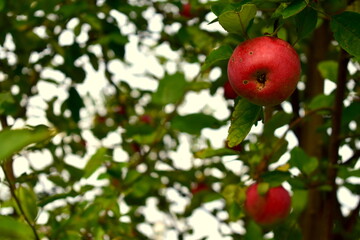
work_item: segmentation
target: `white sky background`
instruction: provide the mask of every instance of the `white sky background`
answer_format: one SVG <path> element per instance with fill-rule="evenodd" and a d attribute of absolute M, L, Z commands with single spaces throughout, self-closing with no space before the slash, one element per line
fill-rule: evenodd
<path fill-rule="evenodd" d="M 147 48 L 138 49 L 137 43 L 139 39 L 134 33 L 135 27 L 126 22 L 126 16 L 113 10 L 112 14 L 116 18 L 123 33 L 130 34 L 130 42 L 127 46 L 125 58 L 131 65 L 130 67 L 115 59 L 110 65 L 110 69 L 114 74 L 114 81 L 127 81 L 132 87 L 137 88 L 153 90 L 157 89 L 157 81 L 141 76 L 145 73 L 149 72 L 160 78 L 165 74 L 164 69 L 171 74 L 178 70 L 175 62 L 180 61 L 179 53 L 172 51 L 168 45 L 162 44 L 153 51 Z M 231 240 L 220 236 L 219 229 L 224 233 L 232 232 L 226 226 L 220 225 L 217 221 L 208 211 L 222 207 L 223 201 L 216 201 L 206 204 L 192 214 L 188 223 L 182 222 L 175 223 L 178 229 L 186 229 L 186 224 L 190 224 L 194 229 L 194 234 L 185 238 L 187 240 L 194 240 L 208 235 L 210 240 Z M 218 119 L 226 119 L 230 113 L 227 107 L 227 103 L 223 96 L 223 90 L 219 89 L 215 96 L 210 95 L 208 89 L 197 93 L 191 93 L 187 95 L 184 103 L 179 109 L 180 114 L 209 111 Z M 89 126 L 92 120 L 91 114 L 101 107 L 102 94 L 99 89 L 107 88 L 107 82 L 103 73 L 104 66 L 100 64 L 100 70 L 95 72 L 85 57 L 77 62 L 84 67 L 88 75 L 83 84 L 78 87 L 78 91 L 82 95 L 90 93 L 93 98 L 98 99 L 99 106 L 93 106 L 84 99 L 88 109 L 82 112 L 84 126 Z M 66 88 L 60 89 L 55 85 L 42 81 L 38 84 L 39 96 L 31 99 L 32 109 L 29 113 L 29 120 L 27 124 L 34 125 L 46 123 L 44 111 L 46 105 L 46 101 L 57 95 L 60 103 L 68 97 Z M 146 232 L 150 233 L 152 239 L 164 239 L 168 240 L 177 239 L 175 231 L 166 230 L 166 226 L 174 224 L 171 219 L 158 211 L 156 207 L 156 199 L 150 198 L 143 212 L 148 222 L 156 223 L 154 228 L 145 223 L 139 228 Z M 14 171 L 17 176 L 30 171 L 30 163 L 35 169 L 40 169 L 52 163 L 51 154 L 45 149 L 43 152 L 29 153 L 16 159 Z M 180 138 L 181 143 L 177 151 L 172 154 L 176 166 L 185 170 L 190 168 L 192 164 L 197 162 L 189 151 L 189 136 L 183 133 Z M 60 45 L 71 45 L 74 41 L 85 42 L 87 38 L 87 28 L 83 27 L 83 33 L 76 38 L 72 32 L 78 21 L 74 20 L 67 25 L 68 30 L 63 33 L 60 38 Z M 99 142 L 89 133 L 85 131 L 83 136 L 89 141 L 89 152 L 85 159 L 89 158 L 100 145 L 110 146 L 121 141 L 118 134 L 112 134 L 105 141 Z M 223 147 L 227 135 L 228 125 L 218 130 L 206 129 L 202 132 L 204 136 L 210 139 L 214 148 Z M 341 188 L 338 193 L 343 207 L 342 211 L 347 212 L 356 206 L 359 197 L 353 195 L 345 188 Z M 161 16 L 155 14 L 152 8 L 145 13 L 149 20 L 149 27 L 156 37 L 163 27 Z M 169 190 L 166 195 L 173 199 L 177 199 L 177 205 L 173 205 L 173 212 L 180 211 L 188 204 L 188 200 L 177 195 L 175 191 Z M 200 69 L 200 65 L 184 63 L 180 65 L 188 79 L 196 76 Z M 52 70 L 45 70 L 42 75 L 43 79 L 50 76 L 60 82 L 71 83 L 63 74 Z M 232 161 L 237 157 L 224 157 L 223 160 L 229 169 L 236 169 L 241 172 L 241 161 Z M 81 168 L 87 163 L 76 155 L 66 157 L 65 162 Z M 174 61 L 162 66 L 156 59 L 155 54 L 165 56 Z M 225 31 L 216 23 L 211 25 L 203 24 L 202 27 L 214 31 Z M 330 81 L 325 81 L 325 93 L 330 93 L 337 86 Z M 291 132 L 287 136 L 290 149 L 297 145 L 297 141 Z M 230 224 L 232 231 L 244 232 L 241 222 Z M 341 156 L 345 159 L 351 156 L 351 150 L 344 146 L 340 151 Z M 117 161 L 124 161 L 128 157 L 124 151 L 117 149 Z M 43 188 L 50 189 L 53 185 L 43 176 L 39 176 L 43 183 Z M 215 80 L 219 74 L 219 69 L 213 69 L 210 75 L 210 79 Z M 14 48 L 11 38 L 8 38 L 4 46 L 9 49 Z M 289 154 L 285 154 L 276 165 L 280 165 L 289 159 Z M 253 127 L 251 132 L 261 132 L 263 127 L 260 122 L 257 127 Z M 96 185 L 102 186 L 103 182 L 96 181 L 96 173 L 90 179 Z M 39 222 L 46 222 L 47 215 L 45 211 L 39 217 Z M 288 127 L 282 127 L 275 132 L 278 136 L 282 135 Z M 289 103 L 283 103 L 285 111 L 292 111 Z M 214 20 L 215 16 L 210 13 L 207 18 L 208 21 Z M 7 190 L 0 184 L 0 195 Z M 169 31 L 176 31 L 179 26 L 175 24 Z M 222 212 L 219 217 L 226 218 L 228 213 Z M 95 46 L 93 50 L 95 54 L 99 54 L 99 50 Z M 42 28 L 38 28 L 38 35 L 43 34 Z M 14 125 L 21 127 L 24 123 L 18 122 Z M 4 179 L 3 171 L 0 171 L 0 179 Z M 63 203 L 56 201 L 51 207 Z M 53 140 L 60 141 L 61 134 Z M 89 197 L 92 197 L 96 193 L 89 193 Z M 149 39 L 148 45 L 154 44 Z M 359 183 L 359 179 L 352 179 Z M 57 61 L 62 61 L 60 56 Z M 289 189 L 289 185 L 284 185 Z M 127 207 L 122 205 L 122 209 Z M 101 169 L 97 173 L 101 173 Z"/>

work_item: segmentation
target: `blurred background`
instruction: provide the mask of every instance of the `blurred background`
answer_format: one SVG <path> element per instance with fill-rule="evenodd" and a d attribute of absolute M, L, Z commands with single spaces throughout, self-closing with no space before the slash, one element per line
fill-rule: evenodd
<path fill-rule="evenodd" d="M 286 143 L 268 168 L 277 173 L 283 171 L 288 175 L 275 175 L 268 177 L 291 191 L 296 184 L 288 179 L 295 179 L 303 173 L 301 167 L 290 164 L 291 150 L 300 145 L 297 133 L 289 129 L 289 120 L 305 116 L 309 100 L 299 99 L 298 117 L 294 112 L 293 100 L 286 101 L 273 111 L 282 114 L 270 131 L 272 136 L 264 136 L 264 125 L 262 120 L 257 121 L 244 141 L 235 148 L 228 147 L 226 141 L 232 113 L 238 99 L 229 99 L 225 94 L 227 55 L 212 60 L 209 56 L 212 51 L 226 45 L 232 48 L 245 39 L 241 36 L 229 33 L 215 20 L 219 17 L 212 12 L 223 11 L 228 1 L 104 1 L 64 1 L 26 0 L 19 2 L 0 1 L 0 113 L 2 129 L 32 128 L 42 125 L 57 132 L 45 141 L 33 141 L 31 147 L 11 157 L 2 168 L 9 172 L 0 171 L 0 214 L 20 219 L 23 238 L 29 232 L 36 232 L 35 239 L 189 239 L 230 240 L 245 235 L 245 239 L 251 239 L 251 233 L 261 230 L 247 228 L 245 215 L 241 205 L 246 187 L 253 182 L 252 175 L 253 167 L 278 138 L 284 137 Z M 350 168 L 357 172 L 350 176 L 346 170 L 337 180 L 340 186 L 337 192 L 343 215 L 349 215 L 358 205 L 359 163 L 356 158 Z M 248 33 L 254 37 L 273 30 L 271 15 L 281 1 L 265 1 L 263 5 L 259 3 L 253 27 Z M 352 104 L 358 83 L 355 77 L 346 84 L 349 93 L 344 106 L 348 106 L 346 123 L 348 132 L 358 132 L 358 105 Z M 337 86 L 333 79 L 335 62 L 331 55 L 319 70 L 324 81 L 323 96 L 333 96 Z M 354 157 L 359 150 L 359 140 L 351 139 L 340 146 L 339 155 L 343 162 Z M 304 65 L 303 70 L 306 74 L 308 61 L 305 51 L 313 36 L 309 35 L 295 45 Z M 291 226 L 307 200 L 297 188 L 296 201 L 298 209 L 283 227 Z M 284 25 L 278 33 L 281 38 L 290 41 L 294 39 L 290 26 Z M 347 66 L 350 75 L 358 76 L 360 68 L 358 62 L 352 60 Z M 297 87 L 300 97 L 308 86 L 303 75 Z M 264 231 L 264 239 L 280 239 L 275 231 Z M 310 106 L 327 107 L 328 98 L 324 97 Z M 333 39 L 329 50 L 335 57 L 339 46 Z M 2 222 L 11 225 L 11 220 L 3 218 Z M 329 127 L 324 123 L 324 135 Z M 20 210 L 17 200 L 24 204 Z M 10 232 L 12 227 L 3 227 Z"/>

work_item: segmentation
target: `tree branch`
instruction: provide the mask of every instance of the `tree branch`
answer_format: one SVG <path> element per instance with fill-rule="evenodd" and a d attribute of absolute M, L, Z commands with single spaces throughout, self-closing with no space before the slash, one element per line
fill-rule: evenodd
<path fill-rule="evenodd" d="M 341 123 L 343 107 L 343 102 L 345 95 L 347 75 L 347 67 L 349 60 L 347 53 L 343 49 L 340 52 L 338 72 L 337 81 L 337 86 L 335 96 L 335 103 L 332 116 L 332 123 L 331 127 L 332 131 L 331 133 L 328 151 L 328 158 L 327 183 L 332 187 L 332 191 L 327 193 L 328 200 L 324 202 L 324 209 L 329 209 L 323 212 L 323 220 L 326 225 L 324 233 L 325 237 L 324 239 L 332 239 L 333 232 L 334 216 L 334 209 L 336 201 L 336 197 L 337 187 L 335 182 L 337 174 L 337 167 L 339 156 L 340 139 L 341 129 Z"/>
<path fill-rule="evenodd" d="M 13 169 L 13 160 L 14 159 L 10 158 L 4 161 L 1 165 L 2 168 L 4 172 L 5 177 L 9 185 L 9 187 L 11 195 L 15 201 L 21 214 L 26 222 L 30 227 L 32 230 L 36 240 L 40 240 L 40 238 L 37 233 L 35 225 L 30 221 L 26 215 L 24 210 L 19 199 L 16 194 L 16 186 L 15 184 L 16 180 Z M 9 128 L 9 124 L 8 124 L 6 116 L 2 115 L 0 116 L 0 120 L 2 127 L 2 129 Z"/>

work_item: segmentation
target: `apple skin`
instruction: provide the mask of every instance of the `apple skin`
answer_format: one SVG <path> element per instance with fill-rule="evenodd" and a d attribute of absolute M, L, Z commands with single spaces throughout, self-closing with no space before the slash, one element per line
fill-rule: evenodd
<path fill-rule="evenodd" d="M 226 81 L 224 85 L 223 84 L 224 92 L 224 97 L 227 99 L 235 99 L 239 96 L 237 94 L 233 89 L 229 81 Z"/>
<path fill-rule="evenodd" d="M 197 182 L 199 183 L 195 183 L 191 188 L 191 193 L 194 195 L 198 193 L 203 191 L 208 190 L 210 189 L 208 185 L 204 182 Z"/>
<path fill-rule="evenodd" d="M 264 226 L 270 226 L 278 223 L 285 219 L 289 215 L 291 208 L 291 198 L 287 190 L 281 186 L 270 188 L 266 194 L 260 195 L 258 191 L 258 185 L 259 184 L 255 183 L 248 188 L 246 194 L 246 199 L 244 205 L 246 213 L 258 224 Z"/>
<path fill-rule="evenodd" d="M 185 3 L 184 5 L 183 3 L 180 13 L 181 17 L 182 16 L 189 19 L 193 17 L 191 9 L 192 7 L 190 3 Z"/>
<path fill-rule="evenodd" d="M 279 104 L 288 98 L 294 91 L 300 78 L 301 70 L 301 66 L 299 57 L 297 53 L 289 43 L 276 37 L 262 36 L 245 41 L 236 47 L 228 63 L 228 79 L 235 92 L 242 97 L 255 104 L 263 106 L 271 106 Z"/>
<path fill-rule="evenodd" d="M 147 124 L 151 124 L 153 120 L 151 116 L 147 114 L 145 114 L 139 117 L 141 118 L 139 120 L 143 123 Z"/>

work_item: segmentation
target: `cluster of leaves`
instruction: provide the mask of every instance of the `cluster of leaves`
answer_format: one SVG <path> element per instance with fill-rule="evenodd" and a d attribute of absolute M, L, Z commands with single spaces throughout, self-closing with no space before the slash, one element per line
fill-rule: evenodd
<path fill-rule="evenodd" d="M 210 212 L 228 230 L 223 236 L 242 239 L 262 239 L 269 229 L 263 229 L 247 219 L 242 208 L 246 187 L 253 180 L 262 180 L 274 186 L 287 182 L 292 188 L 293 210 L 288 221 L 271 231 L 275 239 L 306 239 L 306 225 L 298 221 L 310 204 L 310 189 L 334 193 L 342 186 L 359 195 L 359 187 L 348 179 L 360 176 L 356 168 L 359 156 L 358 127 L 360 107 L 357 93 L 359 86 L 360 29 L 353 26 L 360 18 L 357 2 L 350 1 L 345 12 L 336 15 L 323 1 L 287 0 L 260 1 L 256 0 L 199 2 L 190 0 L 191 14 L 180 14 L 184 4 L 180 1 L 65 1 L 26 0 L 21 2 L 0 0 L 0 117 L 2 129 L 0 133 L 0 160 L 5 176 L 1 183 L 8 193 L 0 196 L 0 231 L 3 239 L 143 239 L 154 238 L 155 232 L 143 232 L 140 227 L 145 223 L 153 229 L 156 224 L 143 215 L 149 199 L 155 199 L 159 210 L 170 223 L 166 223 L 166 231 L 175 231 L 179 240 L 192 234 L 192 226 L 178 227 L 206 202 L 219 201 L 224 204 Z M 206 111 L 181 115 L 179 109 L 191 93 L 208 92 L 214 96 L 227 80 L 227 61 L 236 45 L 248 38 L 253 38 L 264 34 L 277 36 L 292 43 L 301 56 L 303 69 L 303 88 L 299 88 L 288 102 L 270 109 L 263 109 L 242 99 L 226 102 L 233 115 L 218 119 Z M 164 67 L 160 77 L 147 71 L 142 76 L 157 82 L 157 89 L 134 88 L 126 74 L 113 72 L 111 65 L 120 62 L 125 70 L 131 67 L 127 57 L 132 36 L 138 37 L 138 48 L 155 56 L 154 61 Z M 338 216 L 334 233 L 352 240 L 360 231 L 357 207 L 348 217 Z M 22 158 L 29 160 L 31 151 L 50 155 L 51 163 L 40 169 L 30 163 L 30 169 L 18 177 L 14 173 L 15 159 Z M 224 148 L 215 148 L 202 133 L 205 128 L 218 129 L 231 123 Z M 190 142 L 193 165 L 189 168 L 179 167 L 173 156 L 181 145 L 182 136 L 186 136 Z M 84 85 L 96 85 L 90 75 L 93 71 L 102 73 L 107 83 L 100 102 L 89 93 L 81 93 Z M 155 53 L 158 46 L 168 46 L 180 56 L 175 60 Z M 319 46 L 318 32 L 325 31 L 324 56 L 313 56 L 314 46 Z M 225 156 L 232 156 L 244 166 L 236 172 L 228 168 L 223 160 Z M 189 62 L 200 67 L 198 72 L 191 80 L 186 77 L 186 66 Z M 163 27 L 155 32 L 148 23 L 153 16 L 161 16 Z M 322 87 L 325 78 L 338 86 L 332 92 L 325 94 Z M 181 211 L 174 209 L 178 201 L 171 196 L 172 191 L 188 203 Z M 349 159 L 341 159 L 337 154 L 341 146 L 352 149 Z M 40 90 L 43 84 L 59 91 L 46 98 Z M 203 24 L 221 24 L 225 32 L 206 30 Z M 300 146 L 289 148 L 288 134 L 293 132 Z M 239 226 L 245 221 L 245 234 L 232 229 L 229 224 L 236 221 Z M 309 143 L 320 148 L 320 155 L 305 143 L 311 134 L 315 143 Z M 248 135 L 252 127 L 257 124 L 264 125 L 261 133 Z M 281 137 L 274 132 L 285 125 L 288 129 Z M 85 163 L 80 167 L 70 162 L 73 158 Z M 219 69 L 220 74 L 213 80 L 211 72 Z M 176 65 L 174 72 L 166 68 L 169 63 Z M 287 154 L 289 158 L 279 166 L 279 160 Z M 34 106 L 35 99 L 40 99 L 42 107 Z M 64 35 L 70 38 L 69 44 L 62 42 Z M 342 178 L 341 184 L 335 184 L 335 177 Z M 215 15 L 215 19 L 209 23 L 207 17 Z M 349 61 L 355 70 L 348 72 Z M 335 158 L 328 147 L 336 150 Z M 108 143 L 113 136 L 118 140 Z M 228 218 L 220 217 L 224 211 Z M 269 164 L 274 170 L 268 171 Z"/>

